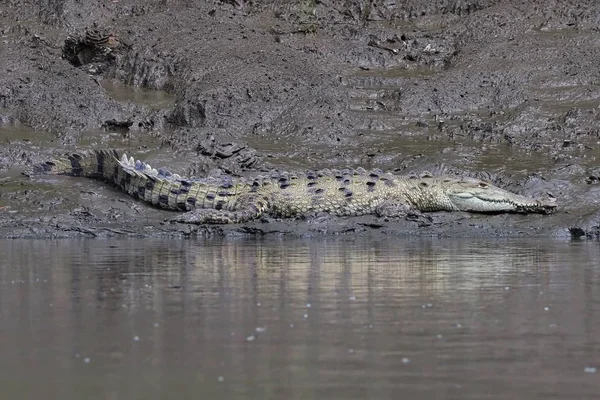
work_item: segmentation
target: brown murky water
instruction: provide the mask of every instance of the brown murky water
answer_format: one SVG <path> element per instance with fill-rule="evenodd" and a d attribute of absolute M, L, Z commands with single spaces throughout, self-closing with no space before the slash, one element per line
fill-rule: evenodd
<path fill-rule="evenodd" d="M 175 103 L 175 96 L 164 91 L 160 90 L 156 90 L 139 87 L 135 87 L 115 81 L 107 80 L 102 80 L 100 83 L 102 87 L 106 90 L 110 97 L 120 102 L 129 103 L 145 106 L 155 109 L 167 109 L 172 108 Z"/>
<path fill-rule="evenodd" d="M 258 240 L 241 238 L 209 241 L 173 240 L 122 240 L 0 241 L 0 383 L 2 398 L 119 399 L 211 398 L 216 399 L 383 399 L 387 398 L 432 399 L 588 399 L 600 397 L 600 247 L 597 242 L 474 240 L 423 240 L 281 239 Z"/>

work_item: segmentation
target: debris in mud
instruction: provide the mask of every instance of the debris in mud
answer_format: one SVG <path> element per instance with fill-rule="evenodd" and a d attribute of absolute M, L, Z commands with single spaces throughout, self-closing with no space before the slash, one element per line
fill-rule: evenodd
<path fill-rule="evenodd" d="M 600 168 L 596 168 L 589 172 L 589 173 L 586 179 L 586 183 L 591 185 L 592 184 L 596 184 L 600 183 Z"/>
<path fill-rule="evenodd" d="M 213 136 L 200 141 L 196 149 L 197 152 L 214 160 L 221 160 L 232 159 L 233 165 L 228 162 L 220 163 L 221 168 L 223 168 L 226 173 L 235 173 L 238 168 L 245 170 L 249 169 L 257 164 L 260 159 L 255 150 L 243 145 L 233 142 L 229 142 L 221 143 L 215 140 Z"/>
<path fill-rule="evenodd" d="M 219 143 L 215 141 L 214 136 L 203 140 L 199 143 L 196 150 L 200 153 L 214 158 L 228 158 L 234 155 L 247 148 L 246 146 L 240 145 L 236 143 L 231 142 L 227 143 Z"/>
<path fill-rule="evenodd" d="M 134 122 L 130 120 L 122 121 L 118 121 L 114 119 L 110 120 L 105 121 L 102 127 L 106 129 L 108 129 L 115 130 L 120 132 L 124 132 L 128 131 L 131 126 L 132 126 Z"/>
<path fill-rule="evenodd" d="M 115 34 L 107 29 L 94 26 L 80 35 L 69 35 L 65 40 L 62 50 L 63 58 L 70 62 L 74 66 L 79 67 L 88 65 L 87 72 L 93 75 L 100 75 L 114 62 L 115 58 L 114 51 L 120 46 L 120 42 Z"/>

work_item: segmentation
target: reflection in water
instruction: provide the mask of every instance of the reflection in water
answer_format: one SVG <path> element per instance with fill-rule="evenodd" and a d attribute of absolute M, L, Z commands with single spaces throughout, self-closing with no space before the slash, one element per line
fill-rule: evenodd
<path fill-rule="evenodd" d="M 0 343 L 2 347 L 0 382 L 4 398 L 119 399 L 189 398 L 326 399 L 406 398 L 591 398 L 600 392 L 600 353 L 600 246 L 587 242 L 436 240 L 361 240 L 348 239 L 179 241 L 157 240 L 0 241 Z"/>

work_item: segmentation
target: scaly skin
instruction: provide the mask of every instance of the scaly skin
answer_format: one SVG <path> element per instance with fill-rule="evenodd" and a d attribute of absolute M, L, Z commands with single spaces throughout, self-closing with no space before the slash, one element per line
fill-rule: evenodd
<path fill-rule="evenodd" d="M 100 179 L 115 185 L 135 198 L 164 209 L 188 212 L 176 218 L 178 222 L 223 224 L 245 222 L 258 218 L 264 214 L 281 217 L 303 217 L 323 212 L 339 216 L 353 216 L 371 214 L 390 216 L 398 216 L 411 209 L 425 212 L 443 211 L 543 213 L 548 214 L 556 208 L 554 200 L 536 200 L 509 192 L 478 179 L 425 174 L 420 176 L 399 176 L 377 170 L 367 171 L 363 169 L 335 171 L 324 170 L 299 173 L 280 172 L 251 179 L 226 177 L 221 179 L 187 179 L 163 170 L 157 170 L 142 162 L 127 158 L 125 154 L 120 158 L 116 150 L 98 150 L 80 154 L 71 154 L 65 159 L 48 162 L 34 167 L 34 174 L 62 174 Z"/>

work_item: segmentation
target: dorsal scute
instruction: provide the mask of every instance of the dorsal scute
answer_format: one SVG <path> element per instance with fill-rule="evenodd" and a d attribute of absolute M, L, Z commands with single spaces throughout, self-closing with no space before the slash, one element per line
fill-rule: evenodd
<path fill-rule="evenodd" d="M 158 171 L 158 176 L 162 178 L 170 178 L 173 174 L 168 170 L 164 168 L 159 168 Z"/>
<path fill-rule="evenodd" d="M 138 160 L 138 162 L 137 160 L 134 166 L 134 169 L 138 171 L 143 171 L 147 169 L 147 165 L 144 163 Z M 127 163 L 129 166 L 128 162 Z"/>
<path fill-rule="evenodd" d="M 312 180 L 316 179 L 318 176 L 317 172 L 312 170 L 308 170 L 310 171 L 306 171 L 305 175 L 307 179 Z"/>
<path fill-rule="evenodd" d="M 233 187 L 234 186 L 234 182 L 232 177 L 228 175 L 223 175 L 220 180 L 219 186 L 223 189 L 229 189 Z"/>
<path fill-rule="evenodd" d="M 251 186 L 255 188 L 262 186 L 263 182 L 263 177 L 260 175 L 256 177 L 252 180 Z"/>
<path fill-rule="evenodd" d="M 370 178 L 378 179 L 383 175 L 383 171 L 380 169 L 373 169 L 368 172 Z"/>

